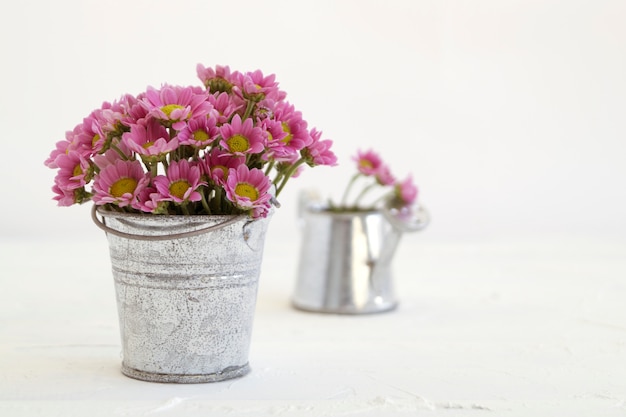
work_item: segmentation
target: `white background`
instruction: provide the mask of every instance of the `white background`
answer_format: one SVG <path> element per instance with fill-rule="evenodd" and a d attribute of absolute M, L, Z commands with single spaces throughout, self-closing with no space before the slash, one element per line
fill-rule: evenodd
<path fill-rule="evenodd" d="M 160 84 L 197 84 L 195 64 L 226 65 L 241 71 L 260 69 L 275 76 L 306 120 L 334 141 L 341 166 L 308 170 L 286 187 L 271 231 L 276 239 L 293 239 L 297 193 L 313 186 L 323 194 L 338 195 L 352 172 L 350 157 L 359 148 L 376 148 L 400 177 L 412 171 L 420 190 L 420 200 L 432 212 L 433 224 L 418 239 L 460 241 L 567 237 L 624 241 L 626 234 L 625 206 L 626 150 L 624 113 L 626 108 L 626 3 L 618 0 L 470 1 L 373 0 L 359 1 L 218 1 L 196 0 L 160 1 L 71 1 L 49 2 L 30 0 L 5 6 L 0 17 L 2 157 L 3 198 L 0 228 L 3 237 L 98 238 L 101 232 L 90 224 L 89 206 L 57 208 L 50 192 L 55 172 L 42 165 L 55 143 L 101 103 Z"/>
<path fill-rule="evenodd" d="M 626 140 L 626 0 L 469 0 L 465 1 L 369 0 L 252 1 L 162 0 L 12 0 L 0 9 L 1 214 L 0 219 L 0 416 L 227 415 L 277 416 L 356 415 L 360 416 L 421 415 L 471 416 L 481 414 L 516 416 L 622 416 L 626 407 L 626 280 Z M 58 208 L 52 198 L 53 171 L 42 165 L 55 143 L 101 103 L 163 83 L 197 85 L 196 63 L 273 73 L 307 121 L 333 139 L 340 166 L 309 169 L 287 186 L 267 237 L 250 356 L 252 374 L 241 379 L 217 384 L 176 386 L 143 383 L 121 376 L 119 330 L 106 238 L 89 220 L 90 205 Z M 297 196 L 312 186 L 328 196 L 340 194 L 353 170 L 350 158 L 360 147 L 377 149 L 400 177 L 411 171 L 433 220 L 425 231 L 405 236 L 393 261 L 400 305 L 395 312 L 369 316 L 342 316 L 302 313 L 289 306 L 298 260 Z"/>

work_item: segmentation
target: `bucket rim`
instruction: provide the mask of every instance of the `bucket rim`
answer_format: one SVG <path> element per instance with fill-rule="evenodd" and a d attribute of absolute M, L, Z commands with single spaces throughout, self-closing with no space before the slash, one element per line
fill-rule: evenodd
<path fill-rule="evenodd" d="M 377 209 L 347 210 L 342 210 L 340 211 L 334 210 L 327 206 L 320 207 L 318 206 L 311 206 L 305 208 L 305 212 L 311 213 L 331 216 L 336 217 L 360 217 L 370 215 L 382 214 L 381 210 Z"/>
<path fill-rule="evenodd" d="M 196 220 L 200 222 L 204 220 L 229 220 L 236 217 L 247 218 L 250 220 L 256 220 L 251 218 L 246 214 L 192 214 L 188 215 L 182 214 L 164 214 L 142 213 L 118 212 L 106 209 L 102 206 L 94 205 L 94 210 L 103 217 L 130 219 L 154 219 L 156 220 L 160 218 L 167 219 Z"/>
<path fill-rule="evenodd" d="M 153 235 L 139 234 L 123 232 L 106 225 L 106 217 L 122 222 L 133 221 L 159 221 L 159 215 L 112 212 L 108 210 L 100 210 L 98 206 L 94 205 L 91 211 L 91 217 L 95 225 L 106 233 L 127 239 L 152 241 L 159 240 L 169 240 L 194 237 L 200 235 L 221 229 L 228 226 L 243 222 L 244 229 L 249 225 L 257 222 L 262 219 L 252 219 L 248 214 L 230 215 L 191 215 L 187 216 L 183 215 L 163 215 L 169 217 L 162 217 L 162 220 L 172 220 L 181 221 L 180 224 L 205 223 L 209 225 L 199 229 L 175 233 L 168 233 Z M 109 212 L 114 214 L 108 217 Z M 99 213 L 102 218 L 98 218 Z"/>

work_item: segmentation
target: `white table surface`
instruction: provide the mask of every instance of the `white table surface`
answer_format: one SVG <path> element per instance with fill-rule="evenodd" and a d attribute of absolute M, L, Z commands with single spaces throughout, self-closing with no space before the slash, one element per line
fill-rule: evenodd
<path fill-rule="evenodd" d="M 291 309 L 289 299 L 294 282 L 298 250 L 293 241 L 278 241 L 268 234 L 250 356 L 252 372 L 243 378 L 218 383 L 191 385 L 157 384 L 133 380 L 120 374 L 120 346 L 114 292 L 105 238 L 86 242 L 1 240 L 0 343 L 0 417 L 37 416 L 395 416 L 414 415 L 477 416 L 626 416 L 626 244 L 568 239 L 531 239 L 526 241 L 478 243 L 434 243 L 413 234 L 403 240 L 394 262 L 400 306 L 395 312 L 365 316 L 343 316 L 306 313 Z"/>

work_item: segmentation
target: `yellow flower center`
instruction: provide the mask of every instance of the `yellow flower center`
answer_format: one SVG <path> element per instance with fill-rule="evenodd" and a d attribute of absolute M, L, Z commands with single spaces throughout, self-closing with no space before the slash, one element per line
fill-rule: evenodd
<path fill-rule="evenodd" d="M 118 198 L 122 196 L 127 193 L 131 193 L 132 194 L 135 190 L 137 186 L 137 181 L 133 178 L 125 177 L 118 180 L 110 187 L 109 192 L 113 197 Z"/>
<path fill-rule="evenodd" d="M 161 111 L 167 115 L 169 117 L 174 110 L 179 109 L 184 109 L 184 107 L 180 105 L 176 104 L 169 104 L 162 107 L 161 106 Z"/>
<path fill-rule="evenodd" d="M 286 144 L 289 144 L 292 139 L 293 139 L 293 134 L 292 136 L 291 131 L 288 124 L 286 122 L 282 122 L 282 125 L 283 131 L 287 133 L 287 136 L 281 140 Z"/>
<path fill-rule="evenodd" d="M 76 166 L 73 171 L 72 175 L 73 177 L 78 176 L 83 174 L 83 171 L 80 165 L 81 164 L 77 165 Z"/>
<path fill-rule="evenodd" d="M 186 192 L 190 187 L 190 185 L 187 181 L 183 180 L 179 180 L 174 182 L 170 184 L 169 189 L 170 194 L 182 200 L 183 199 Z"/>
<path fill-rule="evenodd" d="M 227 167 L 222 165 L 216 165 L 211 168 L 211 170 L 212 172 L 217 169 L 221 169 L 221 170 L 223 174 L 224 180 L 226 180 L 228 176 L 228 173 L 229 171 Z"/>
<path fill-rule="evenodd" d="M 149 141 L 145 143 L 141 146 L 145 149 L 147 149 L 155 144 L 154 143 L 153 141 Z"/>
<path fill-rule="evenodd" d="M 238 183 L 235 188 L 235 193 L 240 196 L 249 198 L 252 201 L 256 201 L 259 197 L 259 193 L 257 189 L 250 184 L 246 183 Z"/>
<path fill-rule="evenodd" d="M 195 141 L 202 142 L 209 140 L 209 137 L 208 133 L 202 130 L 198 130 L 194 132 L 193 133 L 193 138 Z"/>
<path fill-rule="evenodd" d="M 92 146 L 95 146 L 98 141 L 100 140 L 101 136 L 99 134 L 95 134 L 92 139 Z"/>
<path fill-rule="evenodd" d="M 234 152 L 245 152 L 250 148 L 248 139 L 244 136 L 237 134 L 227 140 L 227 143 L 230 150 Z"/>
<path fill-rule="evenodd" d="M 367 168 L 373 168 L 373 165 L 371 161 L 366 159 L 361 159 L 359 162 L 360 167 Z"/>

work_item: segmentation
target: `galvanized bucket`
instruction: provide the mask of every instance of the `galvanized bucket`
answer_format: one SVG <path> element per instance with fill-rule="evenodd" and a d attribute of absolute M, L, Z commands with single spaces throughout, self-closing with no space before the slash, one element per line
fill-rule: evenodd
<path fill-rule="evenodd" d="M 303 225 L 301 251 L 296 284 L 292 298 L 293 306 L 301 310 L 324 313 L 353 314 L 378 313 L 393 310 L 398 303 L 394 290 L 392 271 L 392 260 L 401 237 L 403 233 L 421 230 L 429 223 L 429 216 L 425 209 L 420 207 L 411 212 L 402 212 L 392 207 L 386 206 L 380 210 L 345 212 L 335 212 L 328 210 L 323 206 L 305 198 L 301 205 L 300 217 Z"/>
<path fill-rule="evenodd" d="M 97 225 L 107 232 L 116 293 L 123 354 L 122 373 L 132 378 L 154 382 L 193 383 L 214 382 L 242 376 L 249 372 L 248 357 L 265 236 L 270 217 L 252 221 L 246 216 L 218 216 L 148 215 L 110 212 L 94 206 L 92 216 Z"/>

